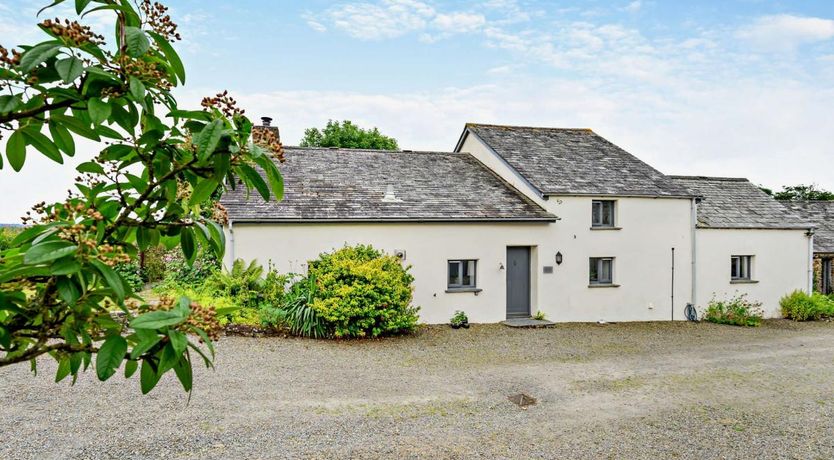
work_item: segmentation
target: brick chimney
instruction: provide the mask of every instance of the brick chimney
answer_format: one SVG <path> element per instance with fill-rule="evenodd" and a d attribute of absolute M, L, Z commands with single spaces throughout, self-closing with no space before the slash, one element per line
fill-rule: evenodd
<path fill-rule="evenodd" d="M 260 126 L 254 126 L 253 129 L 255 130 L 262 129 L 272 131 L 275 135 L 278 141 L 280 142 L 280 137 L 279 128 L 276 126 L 272 126 L 273 118 L 265 116 L 260 118 L 262 123 Z"/>

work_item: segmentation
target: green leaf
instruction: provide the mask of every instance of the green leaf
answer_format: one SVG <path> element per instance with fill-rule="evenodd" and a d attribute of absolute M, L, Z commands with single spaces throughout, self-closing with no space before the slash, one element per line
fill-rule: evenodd
<path fill-rule="evenodd" d="M 61 240 L 62 241 L 51 241 L 40 243 L 29 248 L 24 255 L 24 263 L 30 265 L 34 265 L 53 260 L 75 253 L 79 247 L 69 242 Z"/>
<path fill-rule="evenodd" d="M 77 118 L 61 114 L 52 114 L 49 119 L 55 121 L 55 122 L 64 126 L 73 132 L 83 137 L 96 141 L 100 141 L 100 138 L 98 134 L 86 124 Z"/>
<path fill-rule="evenodd" d="M 186 350 L 188 341 L 187 336 L 183 333 L 174 329 L 169 329 L 168 334 L 170 341 L 174 351 L 178 355 L 182 355 Z"/>
<path fill-rule="evenodd" d="M 148 351 L 161 341 L 162 337 L 155 330 L 147 329 L 135 329 L 135 334 L 138 340 L 131 353 L 131 359 L 136 359 Z"/>
<path fill-rule="evenodd" d="M 125 359 L 128 345 L 124 337 L 120 335 L 112 335 L 104 341 L 97 354 L 96 361 L 96 370 L 99 380 L 104 381 L 113 376 L 121 363 Z"/>
<path fill-rule="evenodd" d="M 219 184 L 217 180 L 213 178 L 208 179 L 202 179 L 193 190 L 191 196 L 189 203 L 190 206 L 195 206 L 207 200 L 217 188 Z"/>
<path fill-rule="evenodd" d="M 16 95 L 4 95 L 0 97 L 0 114 L 10 113 L 19 107 L 20 103 L 20 98 Z"/>
<path fill-rule="evenodd" d="M 109 286 L 114 292 L 121 303 L 125 296 L 125 288 L 121 277 L 111 268 L 99 260 L 93 258 L 90 262 L 101 274 Z"/>
<path fill-rule="evenodd" d="M 29 125 L 23 128 L 23 133 L 28 144 L 32 145 L 47 157 L 58 163 L 63 164 L 63 159 L 57 147 L 48 137 L 44 135 L 36 128 L 31 125 Z"/>
<path fill-rule="evenodd" d="M 56 275 L 67 275 L 76 273 L 80 271 L 82 267 L 78 261 L 73 258 L 64 258 L 55 262 L 54 262 L 51 268 L 51 274 Z"/>
<path fill-rule="evenodd" d="M 104 174 L 104 170 L 102 166 L 98 163 L 91 161 L 79 164 L 76 170 L 79 172 L 83 173 Z"/>
<path fill-rule="evenodd" d="M 84 72 L 83 62 L 75 56 L 57 61 L 55 65 L 56 70 L 64 82 L 68 84 L 77 79 Z"/>
<path fill-rule="evenodd" d="M 192 368 L 190 360 L 186 357 L 181 357 L 180 359 L 174 367 L 175 374 L 181 383 L 183 387 L 186 392 L 190 392 L 192 388 L 193 381 L 193 377 Z"/>
<path fill-rule="evenodd" d="M 138 368 L 138 361 L 132 360 L 128 360 L 125 364 L 125 378 L 129 378 L 135 373 Z"/>
<path fill-rule="evenodd" d="M 241 307 L 237 306 L 234 306 L 230 307 L 224 307 L 215 309 L 215 312 L 217 316 L 226 316 L 231 314 L 241 309 Z"/>
<path fill-rule="evenodd" d="M 270 196 L 269 188 L 259 173 L 253 168 L 246 163 L 239 165 L 239 169 L 247 183 L 249 185 L 255 188 L 260 194 L 264 200 L 268 201 Z"/>
<path fill-rule="evenodd" d="M 80 289 L 76 283 L 70 278 L 66 277 L 59 277 L 57 283 L 58 296 L 68 304 L 74 305 L 75 303 L 82 294 Z"/>
<path fill-rule="evenodd" d="M 69 375 L 71 370 L 70 367 L 70 356 L 65 355 L 60 358 L 55 378 L 55 384 L 61 381 Z"/>
<path fill-rule="evenodd" d="M 26 142 L 22 132 L 18 129 L 9 137 L 6 146 L 6 155 L 11 166 L 16 171 L 20 171 L 25 162 L 26 154 Z"/>
<path fill-rule="evenodd" d="M 94 125 L 99 125 L 109 117 L 111 113 L 111 107 L 109 103 L 105 102 L 99 98 L 91 98 L 88 102 L 88 112 L 91 120 Z"/>
<path fill-rule="evenodd" d="M 275 195 L 276 201 L 283 199 L 284 186 L 283 177 L 273 161 L 268 155 L 264 155 L 255 159 L 255 162 L 261 166 L 264 171 L 265 171 L 274 195 Z"/>
<path fill-rule="evenodd" d="M 189 265 L 193 263 L 196 254 L 194 237 L 192 229 L 185 227 L 181 230 L 180 238 L 181 244 L 184 255 Z"/>
<path fill-rule="evenodd" d="M 176 325 L 182 323 L 187 317 L 187 315 L 183 315 L 177 311 L 163 311 L 154 311 L 142 314 L 133 319 L 130 323 L 130 326 L 135 329 L 153 329 L 153 330 L 168 326 Z"/>
<path fill-rule="evenodd" d="M 219 224 L 211 220 L 207 220 L 207 225 L 212 239 L 215 243 L 215 247 L 219 252 L 217 255 L 218 259 L 222 259 L 225 247 L 225 234 Z"/>
<path fill-rule="evenodd" d="M 203 128 L 197 137 L 196 142 L 197 152 L 199 160 L 204 160 L 215 151 L 221 138 L 225 132 L 223 121 L 219 119 L 216 119 Z"/>
<path fill-rule="evenodd" d="M 75 0 L 75 6 L 76 12 L 77 14 L 81 14 L 91 1 L 92 0 Z"/>
<path fill-rule="evenodd" d="M 141 56 L 147 52 L 150 46 L 150 43 L 145 33 L 139 27 L 125 27 L 125 37 L 128 55 L 132 57 L 137 58 Z"/>
<path fill-rule="evenodd" d="M 8 331 L 1 325 L 0 326 L 0 346 L 4 347 L 5 348 L 9 348 L 11 345 L 11 337 Z"/>
<path fill-rule="evenodd" d="M 58 148 L 69 156 L 72 157 L 75 153 L 75 145 L 73 137 L 65 127 L 54 122 L 51 119 L 48 124 L 49 130 L 53 140 Z"/>
<path fill-rule="evenodd" d="M 61 45 L 58 43 L 53 41 L 51 42 L 45 42 L 35 46 L 24 52 L 20 60 L 19 68 L 22 72 L 27 73 L 34 69 L 37 66 L 49 59 L 57 55 L 60 50 Z"/>
<path fill-rule="evenodd" d="M 168 61 L 175 74 L 181 83 L 185 84 L 185 69 L 181 60 L 177 53 L 168 41 L 155 32 L 148 32 L 153 39 L 162 53 Z"/>
<path fill-rule="evenodd" d="M 142 104 L 144 100 L 146 89 L 143 83 L 135 77 L 131 76 L 129 80 L 129 87 L 130 93 L 133 97 L 136 102 Z"/>
<path fill-rule="evenodd" d="M 145 394 L 149 393 L 157 384 L 161 376 L 154 367 L 149 359 L 144 359 L 142 363 L 140 374 L 140 384 L 142 393 Z"/>

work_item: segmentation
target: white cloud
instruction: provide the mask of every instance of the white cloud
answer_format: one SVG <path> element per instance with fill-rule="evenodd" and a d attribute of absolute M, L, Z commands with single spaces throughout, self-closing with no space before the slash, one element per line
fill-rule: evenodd
<path fill-rule="evenodd" d="M 463 12 L 455 12 L 448 14 L 439 14 L 432 20 L 432 26 L 443 32 L 452 33 L 467 33 L 475 31 L 479 29 L 486 23 L 486 19 L 483 15 Z"/>
<path fill-rule="evenodd" d="M 792 51 L 802 45 L 834 39 L 834 20 L 814 17 L 806 17 L 783 14 L 779 15 L 764 16 L 757 19 L 752 23 L 742 27 L 737 31 L 736 36 L 741 39 L 749 42 L 758 48 L 775 51 Z"/>
<path fill-rule="evenodd" d="M 641 10 L 641 9 L 643 5 L 641 0 L 636 0 L 631 2 L 623 8 L 623 10 L 631 13 L 635 13 Z"/>
<path fill-rule="evenodd" d="M 330 9 L 322 14 L 322 21 L 331 23 L 335 28 L 339 29 L 356 38 L 367 40 L 376 40 L 397 37 L 415 31 L 425 29 L 430 19 L 436 15 L 434 9 L 426 3 L 413 0 L 383 0 L 378 3 L 359 3 L 347 4 Z M 317 24 L 324 25 L 321 21 Z"/>

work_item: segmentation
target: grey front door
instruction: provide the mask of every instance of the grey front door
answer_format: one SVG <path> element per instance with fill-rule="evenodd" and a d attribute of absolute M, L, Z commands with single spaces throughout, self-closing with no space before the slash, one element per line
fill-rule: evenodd
<path fill-rule="evenodd" d="M 531 289 L 530 278 L 530 247 L 507 247 L 507 264 L 506 277 L 507 299 L 507 317 L 525 317 L 530 315 L 530 293 Z"/>

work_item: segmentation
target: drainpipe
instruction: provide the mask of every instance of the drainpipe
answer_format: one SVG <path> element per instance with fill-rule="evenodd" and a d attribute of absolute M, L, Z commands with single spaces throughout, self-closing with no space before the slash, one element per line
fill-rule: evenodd
<path fill-rule="evenodd" d="M 229 252 L 231 262 L 226 268 L 227 270 L 231 270 L 231 266 L 234 264 L 235 256 L 235 245 L 233 225 L 233 220 L 229 219 L 228 225 L 229 229 L 229 236 L 228 247 L 227 249 Z"/>
<path fill-rule="evenodd" d="M 700 200 L 699 198 L 693 198 L 691 202 L 691 214 L 690 218 L 691 222 L 691 288 L 691 303 L 693 307 L 697 307 L 697 241 L 696 237 L 697 233 L 696 231 L 697 223 L 697 206 Z"/>
<path fill-rule="evenodd" d="M 807 291 L 809 295 L 813 293 L 813 280 L 814 276 L 813 261 L 813 247 L 814 233 L 812 229 L 807 232 L 808 238 L 808 282 Z"/>

